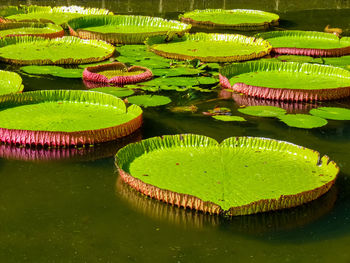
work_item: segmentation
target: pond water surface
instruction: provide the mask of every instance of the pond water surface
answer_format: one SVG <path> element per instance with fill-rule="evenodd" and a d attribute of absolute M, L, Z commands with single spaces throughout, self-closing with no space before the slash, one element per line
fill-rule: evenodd
<path fill-rule="evenodd" d="M 199 113 L 171 113 L 168 106 L 144 109 L 144 124 L 142 130 L 126 140 L 86 149 L 50 150 L 34 151 L 0 145 L 0 262 L 301 262 L 350 262 L 350 121 L 329 121 L 327 126 L 310 130 L 291 128 L 276 119 L 245 116 L 248 122 L 219 122 L 200 113 L 216 106 L 228 107 L 237 115 L 237 108 L 246 102 L 218 99 L 219 91 L 204 93 L 193 91 L 178 93 L 171 91 L 158 93 L 172 97 L 173 105 L 198 105 Z M 118 148 L 131 141 L 161 135 L 179 133 L 195 133 L 210 136 L 220 141 L 230 136 L 258 136 L 288 141 L 311 148 L 328 155 L 339 164 L 341 172 L 334 188 L 320 199 L 298 208 L 262 214 L 225 219 L 176 208 L 146 198 L 131 190 L 120 181 L 114 166 L 114 155 Z M 281 11 L 275 10 L 276 4 L 266 5 L 266 11 L 276 11 L 282 17 L 281 27 L 290 29 L 321 30 L 328 24 L 343 28 L 345 33 L 350 35 L 350 9 L 335 9 L 348 6 L 348 1 L 337 1 L 328 10 L 318 9 L 325 3 L 314 1 L 316 6 L 285 8 Z M 129 1 L 131 8 L 127 8 L 128 1 L 58 1 L 57 4 L 80 4 L 86 6 L 104 7 L 118 14 L 119 6 L 123 13 L 131 13 L 133 5 L 136 13 L 162 16 L 168 18 L 176 18 L 179 13 L 176 8 L 184 5 L 172 3 L 173 9 L 160 7 L 159 1 L 155 1 L 153 8 L 146 4 L 144 10 L 138 7 L 149 1 Z M 25 91 L 44 89 L 86 89 L 80 80 L 46 77 L 37 78 L 23 75 Z M 248 1 L 246 7 L 243 2 L 230 6 L 230 1 L 225 1 L 228 8 L 253 8 L 255 2 L 260 9 L 264 9 L 260 1 Z M 349 108 L 350 99 L 321 104 L 329 106 Z M 210 1 L 211 7 L 222 8 L 223 1 Z M 0 1 L 1 5 L 25 3 L 23 1 Z M 204 7 L 196 0 L 192 6 L 188 5 L 182 9 Z M 25 1 L 34 4 L 53 4 L 53 1 Z M 1 69 L 19 70 L 18 68 L 0 64 Z M 314 10 L 299 11 L 303 8 L 309 8 Z"/>

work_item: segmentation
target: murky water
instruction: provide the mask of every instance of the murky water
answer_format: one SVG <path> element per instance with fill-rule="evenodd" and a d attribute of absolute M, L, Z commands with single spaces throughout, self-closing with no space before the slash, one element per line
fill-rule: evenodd
<path fill-rule="evenodd" d="M 171 113 L 166 107 L 145 109 L 144 126 L 140 132 L 124 140 L 87 149 L 49 150 L 34 151 L 0 145 L 0 262 L 279 262 L 350 262 L 349 243 L 350 239 L 350 121 L 330 121 L 326 127 L 309 130 L 290 128 L 277 120 L 270 118 L 246 117 L 248 121 L 244 123 L 224 123 L 200 114 Z M 290 141 L 319 151 L 328 155 L 339 164 L 341 171 L 335 187 L 327 194 L 318 200 L 298 208 L 250 216 L 236 217 L 230 220 L 172 207 L 146 198 L 127 187 L 120 180 L 114 166 L 114 155 L 118 148 L 132 141 L 159 135 L 178 133 L 197 133 L 212 137 L 220 141 L 231 136 L 258 136 Z M 279 12 L 282 19 L 281 27 L 308 30 L 322 30 L 326 24 L 342 28 L 349 33 L 350 27 L 350 9 L 336 9 L 349 7 L 349 1 L 322 2 L 316 0 L 318 8 L 327 7 L 331 10 L 316 10 L 314 5 L 292 1 L 289 8 L 284 1 L 269 2 L 248 1 L 246 5 L 241 1 L 176 1 L 105 1 L 56 1 L 59 5 L 76 4 L 108 8 L 115 12 L 127 13 L 132 12 L 175 18 L 184 9 L 209 7 L 222 8 L 224 2 L 227 8 L 257 8 Z M 200 112 L 219 106 L 230 107 L 235 114 L 239 105 L 260 102 L 250 100 L 218 99 L 218 92 L 204 94 L 197 91 L 180 93 L 163 92 L 173 99 L 173 105 L 197 105 Z M 42 89 L 85 89 L 81 81 L 49 77 L 37 78 L 23 76 L 26 91 Z M 349 108 L 350 99 L 323 104 Z M 288 105 L 292 111 L 303 111 L 307 105 Z M 0 1 L 1 5 L 24 3 L 23 1 Z M 53 4 L 49 1 L 24 1 L 34 4 Z M 304 8 L 315 10 L 297 11 Z M 1 64 L 2 70 L 8 66 Z"/>

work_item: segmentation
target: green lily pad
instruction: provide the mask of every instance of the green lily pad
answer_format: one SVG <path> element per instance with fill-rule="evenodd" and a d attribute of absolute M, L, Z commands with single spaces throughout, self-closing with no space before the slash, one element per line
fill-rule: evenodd
<path fill-rule="evenodd" d="M 277 59 L 284 62 L 290 62 L 307 63 L 316 63 L 323 64 L 323 62 L 321 58 L 314 58 L 310 56 L 306 56 L 290 55 L 280 55 L 282 56 L 278 56 Z"/>
<path fill-rule="evenodd" d="M 238 9 L 229 10 L 217 9 L 206 9 L 204 10 L 196 10 L 189 12 L 179 16 L 180 20 L 187 23 L 191 23 L 193 25 L 202 27 L 231 29 L 240 30 L 251 30 L 266 29 L 272 25 L 278 25 L 279 17 L 277 14 L 256 10 Z"/>
<path fill-rule="evenodd" d="M 52 38 L 57 37 L 61 37 L 65 34 L 63 28 L 58 25 L 41 23 L 30 23 L 16 22 L 14 23 L 0 23 L 0 37 L 15 36 L 29 35 L 34 36 L 39 36 Z"/>
<path fill-rule="evenodd" d="M 43 22 L 43 21 L 60 25 L 65 25 L 68 20 L 79 17 L 89 15 L 101 15 L 114 14 L 105 9 L 92 8 L 88 8 L 77 6 L 64 6 L 58 7 L 42 6 L 38 6 L 34 5 L 28 6 L 21 5 L 21 6 L 17 8 L 16 12 L 9 12 L 4 18 L 15 21 L 28 21 Z"/>
<path fill-rule="evenodd" d="M 233 121 L 237 121 L 241 122 L 246 121 L 243 117 L 237 116 L 221 115 L 214 115 L 216 116 L 212 116 L 212 118 L 222 121 L 228 122 Z"/>
<path fill-rule="evenodd" d="M 310 110 L 310 114 L 314 115 L 315 116 L 327 119 L 336 120 L 350 120 L 350 109 L 335 107 L 321 107 L 314 109 Z"/>
<path fill-rule="evenodd" d="M 247 107 L 238 109 L 239 112 L 249 115 L 253 116 L 266 117 L 276 117 L 280 115 L 282 115 L 286 113 L 286 110 L 278 107 L 270 106 L 249 106 Z"/>
<path fill-rule="evenodd" d="M 337 56 L 344 55 L 347 53 L 346 49 L 350 47 L 350 37 L 344 37 L 340 39 L 336 36 L 332 34 L 320 32 L 306 31 L 273 31 L 257 34 L 256 37 L 262 38 L 268 40 L 271 44 L 275 52 L 281 54 L 309 55 L 310 56 Z"/>
<path fill-rule="evenodd" d="M 225 88 L 229 88 L 247 95 L 269 99 L 284 100 L 302 101 L 325 100 L 336 99 L 349 96 L 350 82 L 350 75 L 349 71 L 339 68 L 315 64 L 288 62 L 273 62 L 264 60 L 262 61 L 255 61 L 240 63 L 234 63 L 219 70 L 222 77 L 220 81 L 221 85 Z"/>
<path fill-rule="evenodd" d="M 203 62 L 228 62 L 249 60 L 262 57 L 270 53 L 271 47 L 269 43 L 262 39 L 258 39 L 235 34 L 215 34 L 198 33 L 194 34 L 186 34 L 182 37 L 175 36 L 171 41 L 168 41 L 167 36 L 159 36 L 149 37 L 145 43 L 148 46 L 149 50 L 161 56 L 173 59 L 186 60 L 190 60 L 197 59 Z"/>
<path fill-rule="evenodd" d="M 325 64 L 335 66 L 337 67 L 341 67 L 345 69 L 350 70 L 350 55 L 346 56 L 338 57 L 329 57 L 323 58 L 324 65 Z"/>
<path fill-rule="evenodd" d="M 116 158 L 116 162 L 121 178 L 132 187 L 149 196 L 177 206 L 200 210 L 214 214 L 239 215 L 250 214 L 292 207 L 297 206 L 315 199 L 327 192 L 334 182 L 340 168 L 326 156 L 320 157 L 319 152 L 286 142 L 263 138 L 245 137 L 234 137 L 226 139 L 220 144 L 208 137 L 198 135 L 189 134 L 185 135 L 179 135 L 156 137 L 129 145 L 118 151 Z"/>
<path fill-rule="evenodd" d="M 114 96 L 98 92 L 94 92 L 77 90 L 46 90 L 42 91 L 38 91 L 7 95 L 0 97 L 0 141 L 11 143 L 57 146 L 61 145 L 65 146 L 83 144 L 92 144 L 116 139 L 130 134 L 140 127 L 142 122 L 142 111 L 140 107 L 133 105 L 127 108 L 122 100 Z"/>
<path fill-rule="evenodd" d="M 220 81 L 218 79 L 210 77 L 205 77 L 201 76 L 203 77 L 198 77 L 197 79 L 200 85 L 211 85 L 216 84 Z"/>
<path fill-rule="evenodd" d="M 278 116 L 279 119 L 287 125 L 291 127 L 301 128 L 308 129 L 316 128 L 324 126 L 328 123 L 325 119 L 315 116 L 303 114 L 285 114 L 287 115 L 282 115 Z"/>
<path fill-rule="evenodd" d="M 92 67 L 100 65 L 108 64 L 116 62 L 113 60 L 106 60 L 108 61 L 103 61 L 95 63 L 91 63 L 87 64 L 78 65 L 78 67 L 84 69 L 88 67 Z"/>
<path fill-rule="evenodd" d="M 112 56 L 115 50 L 114 46 L 111 45 L 102 41 L 92 40 L 84 40 L 74 37 L 65 37 L 54 39 L 47 39 L 39 37 L 25 36 L 21 37 L 9 37 L 0 39 L 0 60 L 10 63 L 17 64 L 81 64 L 102 61 Z"/>
<path fill-rule="evenodd" d="M 167 20 L 162 18 L 145 16 L 120 15 L 116 16 L 108 16 L 102 15 L 98 16 L 94 15 L 95 16 L 86 16 L 73 19 L 68 22 L 68 26 L 71 34 L 82 38 L 103 40 L 115 44 L 139 44 L 144 42 L 148 37 L 157 35 L 170 34 L 183 34 L 190 30 L 191 26 L 174 20 Z"/>
<path fill-rule="evenodd" d="M 89 89 L 89 91 L 95 91 L 109 94 L 113 95 L 117 97 L 126 97 L 131 95 L 134 94 L 134 91 L 126 88 L 112 87 L 99 87 L 97 88 Z"/>
<path fill-rule="evenodd" d="M 23 87 L 22 83 L 22 79 L 17 73 L 6 71 L 0 70 L 0 95 L 4 95 L 6 94 L 22 92 L 24 87 Z"/>
<path fill-rule="evenodd" d="M 161 78 L 156 78 L 146 82 L 143 82 L 139 85 L 150 86 L 192 86 L 199 85 L 199 83 L 197 79 L 196 78 L 186 77 L 159 77 Z"/>
<path fill-rule="evenodd" d="M 128 97 L 128 102 L 134 104 L 145 107 L 152 107 L 164 105 L 168 104 L 172 101 L 171 100 L 169 97 L 158 95 L 136 95 L 138 96 L 134 96 Z"/>
<path fill-rule="evenodd" d="M 82 78 L 82 74 L 83 70 L 81 69 L 64 68 L 57 66 L 38 66 L 32 65 L 30 66 L 25 66 L 20 68 L 21 70 L 22 71 L 28 74 L 37 75 L 50 75 L 58 77 L 69 78 Z"/>

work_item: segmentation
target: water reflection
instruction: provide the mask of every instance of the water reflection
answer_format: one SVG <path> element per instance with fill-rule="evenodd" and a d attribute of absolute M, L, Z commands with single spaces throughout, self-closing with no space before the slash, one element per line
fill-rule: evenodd
<path fill-rule="evenodd" d="M 84 161 L 86 162 L 111 157 L 115 155 L 117 151 L 128 144 L 142 140 L 142 132 L 138 130 L 130 135 L 126 137 L 113 141 L 94 145 L 95 146 L 77 147 L 58 148 L 36 147 L 27 147 L 15 145 L 4 144 L 0 144 L 0 158 L 11 160 L 32 161 L 38 162 L 39 161 L 70 161 L 68 162 Z"/>
<path fill-rule="evenodd" d="M 246 106 L 272 106 L 279 107 L 285 109 L 289 113 L 308 113 L 311 109 L 316 108 L 320 106 L 319 102 L 310 103 L 306 102 L 293 102 L 285 101 L 269 100 L 257 98 L 249 96 L 234 92 L 224 90 L 220 90 L 219 97 L 225 99 L 233 99 L 239 107 Z"/>
<path fill-rule="evenodd" d="M 148 216 L 156 220 L 162 221 L 185 228 L 195 228 L 215 227 L 226 232 L 247 234 L 257 236 L 266 233 L 274 233 L 284 231 L 291 231 L 305 226 L 319 219 L 331 211 L 337 199 L 337 186 L 332 187 L 330 191 L 315 201 L 305 204 L 299 207 L 277 211 L 244 216 L 237 216 L 230 218 L 206 214 L 187 209 L 179 208 L 147 197 L 129 186 L 118 176 L 116 183 L 116 191 L 117 195 L 122 197 L 131 207 L 139 212 Z"/>

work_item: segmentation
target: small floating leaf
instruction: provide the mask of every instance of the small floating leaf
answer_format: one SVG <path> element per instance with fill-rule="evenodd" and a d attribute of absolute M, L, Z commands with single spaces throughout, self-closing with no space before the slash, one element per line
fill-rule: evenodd
<path fill-rule="evenodd" d="M 32 65 L 34 66 L 25 66 L 20 68 L 21 70 L 22 71 L 28 74 L 37 75 L 50 75 L 58 77 L 69 78 L 82 78 L 82 74 L 83 70 L 81 69 L 64 68 L 57 66 L 38 66 Z"/>
<path fill-rule="evenodd" d="M 214 115 L 216 116 L 211 116 L 215 119 L 223 121 L 240 121 L 238 122 L 246 121 L 243 117 L 237 116 L 220 115 L 219 115 Z"/>
<path fill-rule="evenodd" d="M 282 115 L 278 116 L 279 119 L 287 125 L 291 127 L 302 128 L 308 129 L 321 127 L 326 125 L 328 123 L 325 119 L 315 116 L 303 114 L 285 114 L 287 115 Z"/>
<path fill-rule="evenodd" d="M 117 97 L 126 97 L 131 95 L 134 94 L 134 91 L 126 88 L 112 87 L 100 87 L 98 88 L 94 88 L 89 90 L 91 91 L 95 91 L 109 94 L 113 95 Z"/>
<path fill-rule="evenodd" d="M 320 108 L 312 109 L 309 113 L 315 116 L 327 119 L 336 120 L 350 120 L 350 109 L 335 107 L 318 107 Z"/>
<path fill-rule="evenodd" d="M 152 70 L 153 75 L 158 76 L 164 76 L 171 77 L 187 75 L 196 75 L 204 71 L 201 71 L 203 70 L 193 68 L 185 67 L 173 67 L 175 68 L 161 69 L 156 69 Z"/>
<path fill-rule="evenodd" d="M 156 78 L 152 80 L 145 82 L 144 82 L 139 85 L 152 86 L 192 86 L 199 85 L 199 83 L 196 78 L 186 77 L 169 77 L 167 78 L 163 77 L 159 77 L 161 78 Z"/>
<path fill-rule="evenodd" d="M 253 116 L 266 117 L 276 117 L 280 115 L 282 115 L 286 113 L 286 110 L 278 107 L 270 106 L 249 106 L 247 107 L 238 109 L 239 112 L 249 115 Z"/>
<path fill-rule="evenodd" d="M 152 107 L 164 105 L 168 104 L 172 101 L 171 100 L 169 97 L 158 95 L 139 95 L 137 96 L 132 96 L 128 98 L 128 102 L 134 104 L 145 107 Z"/>
<path fill-rule="evenodd" d="M 198 77 L 197 79 L 200 85 L 210 85 L 218 83 L 219 81 L 218 79 L 210 77 Z"/>

